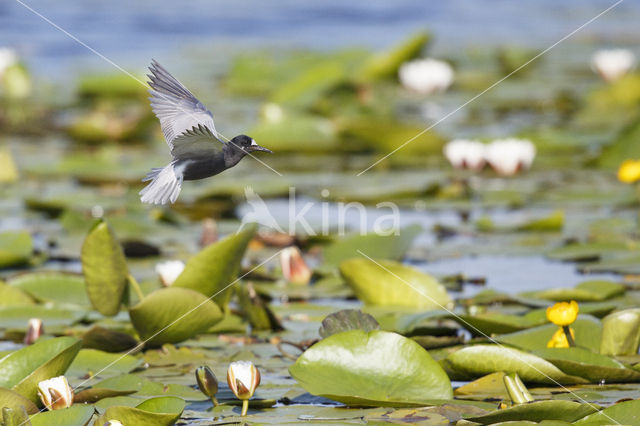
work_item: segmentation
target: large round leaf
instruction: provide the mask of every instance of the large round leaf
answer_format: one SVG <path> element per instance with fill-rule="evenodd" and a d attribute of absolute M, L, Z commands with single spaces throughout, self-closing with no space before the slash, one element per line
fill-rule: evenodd
<path fill-rule="evenodd" d="M 183 412 L 186 403 L 183 399 L 175 397 L 159 397 L 148 399 L 135 407 L 119 406 L 114 406 L 107 408 L 105 412 L 96 420 L 95 424 L 101 425 L 110 420 L 118 420 L 124 425 L 149 426 L 170 426 L 174 424 Z"/>
<path fill-rule="evenodd" d="M 446 359 L 452 369 L 459 371 L 474 377 L 478 377 L 495 372 L 503 371 L 508 374 L 517 373 L 523 381 L 532 383 L 551 384 L 564 384 L 587 383 L 585 379 L 567 375 L 551 363 L 535 355 L 515 349 L 497 345 L 476 345 L 463 348 L 449 355 Z"/>
<path fill-rule="evenodd" d="M 617 424 L 628 425 L 635 425 L 640 424 L 640 400 L 633 400 L 629 401 L 624 401 L 608 407 L 601 411 L 587 416 L 575 422 L 574 425 L 585 426 L 593 426 Z"/>
<path fill-rule="evenodd" d="M 0 362 L 0 387 L 10 388 L 34 402 L 38 402 L 37 389 L 37 384 L 41 381 L 64 374 L 80 349 L 81 341 L 72 337 L 61 337 L 53 339 L 40 340 L 34 344 L 7 355 Z"/>
<path fill-rule="evenodd" d="M 129 272 L 123 251 L 113 232 L 106 222 L 98 221 L 89 232 L 82 247 L 81 259 L 86 283 L 87 292 L 92 304 L 97 311 L 106 316 L 114 316 L 119 312 L 121 303 L 127 286 Z"/>
<path fill-rule="evenodd" d="M 640 309 L 636 308 L 634 309 L 628 309 L 610 314 L 603 319 L 603 328 L 600 352 L 606 355 L 633 355 L 637 354 L 640 343 Z"/>
<path fill-rule="evenodd" d="M 449 378 L 437 362 L 432 359 L 428 352 L 415 342 L 395 333 L 376 330 L 368 332 L 360 330 L 352 330 L 333 335 L 317 343 L 303 353 L 289 370 L 291 374 L 305 390 L 315 395 L 319 395 L 352 405 L 392 406 L 397 405 L 423 405 L 431 400 L 452 399 L 452 388 Z"/>
<path fill-rule="evenodd" d="M 445 288 L 434 278 L 415 269 L 394 261 L 374 260 L 363 258 L 355 258 L 343 262 L 340 266 L 340 272 L 354 291 L 359 299 L 368 305 L 389 306 L 401 306 L 425 309 L 441 309 L 450 305 L 452 301 Z"/>
<path fill-rule="evenodd" d="M 183 341 L 197 334 L 205 331 L 222 319 L 222 312 L 215 303 L 200 293 L 187 288 L 170 287 L 158 290 L 145 297 L 142 302 L 133 307 L 129 311 L 132 324 L 142 339 L 150 346 L 158 346 L 164 343 L 174 343 Z"/>
<path fill-rule="evenodd" d="M 231 296 L 232 284 L 236 280 L 242 258 L 249 242 L 253 237 L 257 229 L 256 224 L 251 224 L 241 231 L 207 247 L 188 261 L 183 272 L 178 277 L 172 286 L 191 289 L 199 292 L 208 297 L 215 296 L 214 300 L 220 307 L 225 308 Z"/>
<path fill-rule="evenodd" d="M 603 382 L 610 383 L 635 382 L 640 381 L 640 372 L 626 367 L 619 362 L 606 356 L 580 348 L 575 347 L 573 348 L 549 348 L 534 350 L 534 354 L 539 356 L 552 363 L 566 373 L 575 376 L 582 377 L 588 380 L 592 383 L 599 383 Z"/>

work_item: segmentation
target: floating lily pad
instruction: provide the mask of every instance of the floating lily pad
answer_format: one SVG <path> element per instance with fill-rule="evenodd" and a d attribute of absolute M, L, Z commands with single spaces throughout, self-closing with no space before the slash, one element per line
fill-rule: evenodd
<path fill-rule="evenodd" d="M 322 340 L 303 353 L 289 370 L 292 376 L 309 392 L 351 405 L 393 406 L 398 405 L 423 405 L 430 400 L 444 400 L 452 398 L 452 390 L 450 382 L 445 372 L 431 357 L 427 351 L 411 340 L 397 334 L 376 330 L 367 333 L 359 329 L 336 334 Z"/>
<path fill-rule="evenodd" d="M 501 371 L 486 375 L 464 385 L 454 390 L 454 395 L 459 396 L 472 397 L 485 397 L 489 396 L 503 399 L 508 398 L 508 394 L 504 382 L 505 373 Z"/>
<path fill-rule="evenodd" d="M 47 411 L 35 414 L 30 417 L 31 425 L 34 426 L 87 426 L 95 411 L 95 409 L 92 405 L 78 404 L 64 409 L 51 411 Z"/>
<path fill-rule="evenodd" d="M 74 403 L 94 403 L 100 400 L 107 398 L 114 398 L 114 397 L 130 395 L 130 394 L 135 393 L 135 390 L 117 390 L 101 388 L 88 388 L 90 389 L 85 389 L 79 392 L 75 393 L 74 398 Z"/>
<path fill-rule="evenodd" d="M 92 304 L 97 311 L 106 316 L 113 316 L 118 313 L 127 287 L 129 272 L 123 251 L 113 232 L 107 223 L 101 220 L 92 227 L 83 244 L 81 257 L 87 292 Z"/>
<path fill-rule="evenodd" d="M 17 288 L 8 285 L 0 281 L 0 306 L 30 305 L 33 305 L 35 302 L 33 298 L 23 291 Z"/>
<path fill-rule="evenodd" d="M 576 421 L 573 425 L 584 426 L 609 425 L 614 423 L 619 424 L 632 425 L 640 423 L 640 400 L 632 400 L 618 403 L 603 410 L 585 417 Z"/>
<path fill-rule="evenodd" d="M 135 407 L 119 406 L 114 406 L 107 408 L 105 412 L 96 420 L 96 424 L 103 424 L 110 420 L 117 420 L 126 425 L 153 426 L 172 426 L 177 420 L 183 412 L 185 405 L 185 401 L 180 398 L 174 397 L 159 397 L 149 399 L 141 403 Z"/>
<path fill-rule="evenodd" d="M 132 324 L 142 339 L 150 346 L 158 346 L 164 343 L 171 343 L 180 342 L 200 333 L 204 332 L 223 318 L 222 312 L 214 302 L 200 293 L 188 288 L 170 287 L 158 290 L 145 297 L 141 302 L 131 308 L 129 312 Z"/>
<path fill-rule="evenodd" d="M 583 404 L 571 401 L 550 400 L 546 401 L 535 401 L 528 403 L 515 405 L 506 409 L 498 410 L 481 416 L 468 418 L 465 420 L 476 422 L 484 425 L 495 424 L 499 422 L 520 421 L 526 420 L 531 421 L 538 422 L 546 420 L 557 420 L 561 421 L 572 422 L 597 411 L 597 406 L 590 404 Z"/>
<path fill-rule="evenodd" d="M 346 260 L 340 266 L 340 272 L 347 282 L 353 289 L 359 299 L 366 304 L 381 306 L 402 306 L 426 309 L 440 309 L 452 305 L 452 300 L 444 287 L 433 277 L 421 272 L 416 269 L 397 262 L 384 260 L 376 261 L 364 258 Z"/>
<path fill-rule="evenodd" d="M 17 232 L 6 232 L 0 233 L 0 269 L 25 265 L 30 260 L 33 249 L 33 245 L 31 236 L 28 232 L 22 231 Z"/>
<path fill-rule="evenodd" d="M 31 345 L 10 354 L 0 360 L 0 387 L 10 388 L 14 391 L 37 403 L 39 400 L 37 394 L 37 384 L 41 381 L 64 374 L 80 349 L 81 343 L 78 339 L 70 337 L 61 337 L 47 340 L 41 340 Z"/>
<path fill-rule="evenodd" d="M 246 227 L 241 231 L 207 247 L 188 261 L 183 271 L 172 285 L 175 288 L 184 288 L 194 290 L 199 292 L 207 297 L 211 297 L 221 308 L 226 309 L 233 289 L 233 284 L 238 274 L 241 262 L 248 244 L 253 237 L 257 229 L 257 225 L 253 224 Z"/>
<path fill-rule="evenodd" d="M 604 318 L 602 322 L 603 326 L 602 337 L 600 349 L 600 353 L 607 355 L 633 355 L 637 354 L 640 343 L 640 309 L 628 309 L 613 313 Z"/>
<path fill-rule="evenodd" d="M 69 304 L 81 306 L 90 306 L 84 279 L 82 275 L 58 272 L 37 272 L 21 274 L 13 277 L 8 281 L 8 284 L 27 293 L 40 302 L 51 302 L 61 305 Z"/>
<path fill-rule="evenodd" d="M 580 302 L 600 301 L 624 294 L 625 290 L 624 285 L 615 282 L 602 280 L 593 280 L 580 283 L 573 288 L 558 288 L 545 290 L 534 292 L 529 292 L 521 294 L 522 297 L 526 297 L 550 300 L 553 301 L 565 301 L 574 300 Z"/>
<path fill-rule="evenodd" d="M 89 375 L 97 375 L 101 377 L 111 376 L 129 372 L 140 366 L 144 361 L 131 355 L 109 353 L 94 349 L 81 349 L 70 366 L 67 373 L 70 376 L 81 377 Z"/>
<path fill-rule="evenodd" d="M 82 337 L 82 342 L 83 348 L 87 348 L 96 349 L 107 352 L 122 352 L 131 349 L 139 343 L 134 337 L 129 334 L 114 330 L 102 327 L 98 325 L 93 325 Z"/>
<path fill-rule="evenodd" d="M 566 384 L 587 383 L 585 379 L 578 377 L 567 375 L 551 363 L 535 355 L 511 348 L 495 345 L 476 345 L 464 347 L 446 357 L 446 361 L 453 369 L 474 377 L 478 377 L 495 372 L 503 371 L 508 374 L 515 373 L 524 381 L 529 383 L 550 384 Z"/>
<path fill-rule="evenodd" d="M 541 349 L 546 348 L 548 343 L 559 327 L 554 324 L 547 324 L 516 332 L 495 337 L 497 341 L 518 347 L 522 349 L 529 350 Z M 602 326 L 597 318 L 586 315 L 580 315 L 576 321 L 571 326 L 575 333 L 575 340 L 577 345 L 595 352 L 599 351 L 602 332 Z"/>
<path fill-rule="evenodd" d="M 640 381 L 640 372 L 627 368 L 621 363 L 606 356 L 595 353 L 581 348 L 576 347 L 574 348 L 549 348 L 534 350 L 534 354 L 543 358 L 552 363 L 566 373 L 574 376 L 583 377 L 593 383 L 602 383 L 600 382 L 612 383 L 635 382 Z"/>
<path fill-rule="evenodd" d="M 10 306 L 0 307 L 0 328 L 9 328 L 22 329 L 26 330 L 29 319 L 36 318 L 41 319 L 45 328 L 70 325 L 84 317 L 86 312 L 53 307 L 49 307 L 44 305 L 35 305 L 23 306 L 18 305 Z"/>

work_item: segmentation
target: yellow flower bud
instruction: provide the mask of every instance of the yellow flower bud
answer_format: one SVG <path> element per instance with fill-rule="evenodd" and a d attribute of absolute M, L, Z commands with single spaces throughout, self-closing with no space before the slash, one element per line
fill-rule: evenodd
<path fill-rule="evenodd" d="M 553 335 L 547 344 L 547 348 L 569 348 L 570 346 L 566 336 L 562 327 L 560 327 Z M 570 332 L 571 336 L 575 339 L 575 335 L 574 330 L 570 327 Z"/>
<path fill-rule="evenodd" d="M 546 313 L 547 319 L 551 322 L 561 327 L 570 325 L 576 320 L 578 313 L 579 309 L 578 302 L 572 301 L 569 303 L 565 302 L 561 302 L 557 303 L 552 306 L 547 308 Z"/>
<path fill-rule="evenodd" d="M 620 166 L 618 170 L 617 176 L 620 181 L 626 183 L 633 183 L 640 180 L 640 160 L 625 160 Z"/>

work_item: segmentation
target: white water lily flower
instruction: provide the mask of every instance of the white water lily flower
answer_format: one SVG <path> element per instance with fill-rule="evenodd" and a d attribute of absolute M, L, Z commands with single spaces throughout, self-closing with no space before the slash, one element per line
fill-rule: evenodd
<path fill-rule="evenodd" d="M 230 388 L 236 397 L 243 401 L 242 411 L 241 415 L 244 416 L 247 414 L 249 399 L 253 396 L 256 389 L 260 383 L 261 377 L 259 371 L 251 361 L 237 361 L 230 363 L 227 374 L 227 382 Z"/>
<path fill-rule="evenodd" d="M 124 426 L 120 421 L 116 420 L 110 420 L 103 424 L 105 425 L 102 426 Z"/>
<path fill-rule="evenodd" d="M 486 146 L 481 142 L 475 140 L 458 139 L 450 141 L 446 144 L 443 150 L 445 156 L 451 165 L 456 168 L 466 168 L 477 171 L 481 170 L 485 164 L 485 152 Z"/>
<path fill-rule="evenodd" d="M 18 57 L 16 53 L 13 49 L 4 47 L 0 49 L 0 77 L 7 68 L 17 63 Z"/>
<path fill-rule="evenodd" d="M 532 142 L 528 140 L 512 138 L 496 140 L 486 146 L 485 153 L 485 159 L 498 174 L 505 176 L 511 176 L 517 173 L 519 170 L 528 169 L 532 164 L 536 154 L 536 149 Z"/>
<path fill-rule="evenodd" d="M 49 411 L 56 410 L 70 407 L 73 403 L 74 393 L 65 376 L 58 376 L 38 383 L 37 388 L 38 394 L 42 402 Z"/>
<path fill-rule="evenodd" d="M 176 260 L 171 260 L 156 264 L 155 270 L 158 274 L 160 278 L 162 284 L 167 287 L 173 284 L 178 277 L 183 271 L 185 267 L 184 261 Z"/>
<path fill-rule="evenodd" d="M 299 249 L 295 245 L 282 250 L 280 256 L 280 260 L 283 276 L 288 282 L 296 284 L 308 284 L 313 273 L 306 263 Z"/>
<path fill-rule="evenodd" d="M 454 79 L 454 72 L 451 66 L 446 62 L 434 59 L 428 58 L 411 61 L 403 64 L 399 70 L 399 80 L 404 87 L 415 92 L 426 95 L 436 93 L 445 92 L 452 83 Z"/>
<path fill-rule="evenodd" d="M 636 62 L 636 58 L 633 52 L 628 49 L 612 49 L 610 50 L 598 50 L 592 57 L 592 67 L 605 81 L 610 82 L 617 80 L 632 70 L 635 66 Z"/>

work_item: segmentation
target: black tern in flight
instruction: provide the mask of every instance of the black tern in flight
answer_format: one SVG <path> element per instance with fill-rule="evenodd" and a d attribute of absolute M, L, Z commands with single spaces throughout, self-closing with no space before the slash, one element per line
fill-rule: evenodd
<path fill-rule="evenodd" d="M 225 143 L 221 139 L 215 128 L 212 114 L 189 90 L 154 60 L 149 68 L 151 72 L 149 86 L 151 108 L 159 120 L 173 159 L 165 168 L 154 168 L 142 181 L 151 181 L 140 193 L 142 202 L 156 204 L 174 203 L 179 196 L 183 180 L 197 180 L 216 175 L 234 166 L 246 155 L 255 151 L 271 152 L 270 150 L 259 145 L 250 136 L 240 135 Z"/>

